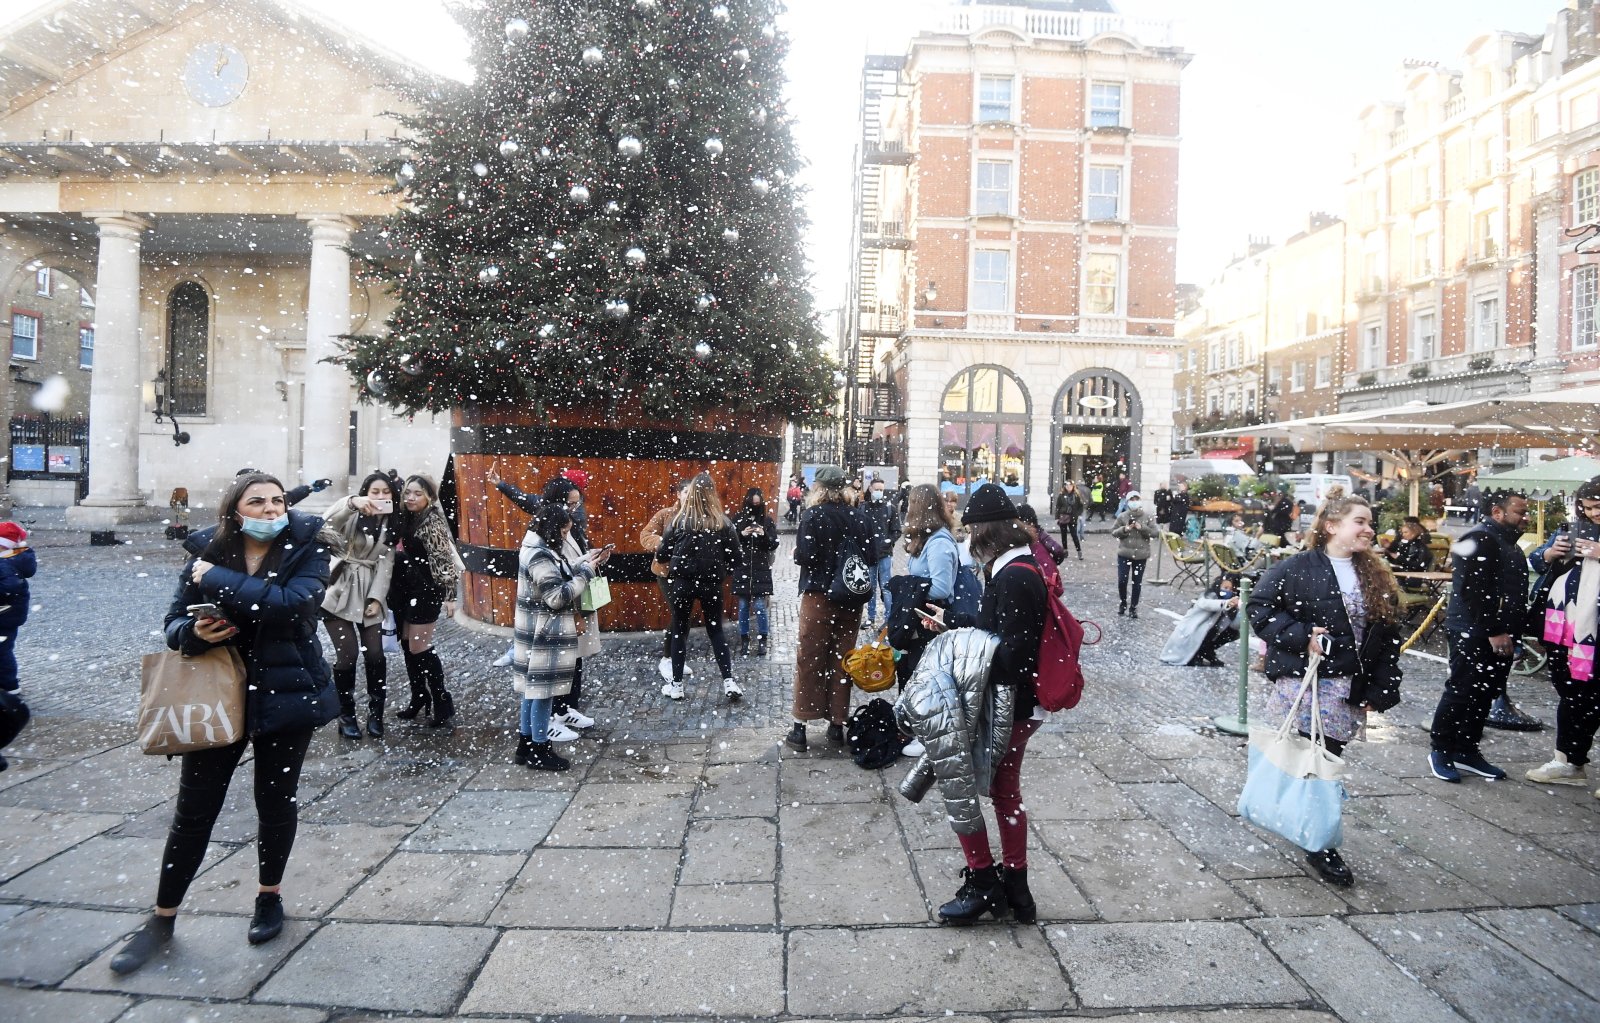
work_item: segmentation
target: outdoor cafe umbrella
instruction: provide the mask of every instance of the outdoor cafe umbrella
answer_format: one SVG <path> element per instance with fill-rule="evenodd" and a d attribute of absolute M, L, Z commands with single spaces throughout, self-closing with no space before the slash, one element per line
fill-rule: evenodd
<path fill-rule="evenodd" d="M 1510 490 L 1523 492 L 1537 502 L 1537 533 L 1544 535 L 1544 502 L 1558 492 L 1570 493 L 1589 480 L 1600 476 L 1600 459 L 1580 455 L 1545 461 L 1537 461 L 1520 468 L 1478 478 L 1478 485 L 1486 491 Z"/>

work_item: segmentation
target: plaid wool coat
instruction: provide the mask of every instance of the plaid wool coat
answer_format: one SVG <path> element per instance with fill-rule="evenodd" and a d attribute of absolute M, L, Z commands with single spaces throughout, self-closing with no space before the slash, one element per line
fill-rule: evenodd
<path fill-rule="evenodd" d="M 569 564 L 531 531 L 524 539 L 519 556 L 519 573 L 514 634 L 514 689 L 525 699 L 543 699 L 569 694 L 578 657 L 580 600 L 593 575 L 587 564 Z"/>

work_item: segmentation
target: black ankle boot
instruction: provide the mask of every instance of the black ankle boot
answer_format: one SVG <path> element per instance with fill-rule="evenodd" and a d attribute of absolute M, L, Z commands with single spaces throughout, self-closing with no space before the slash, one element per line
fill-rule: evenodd
<path fill-rule="evenodd" d="M 1001 885 L 998 872 L 994 865 L 980 870 L 962 868 L 963 883 L 952 900 L 940 907 L 938 912 L 941 922 L 959 926 L 967 926 L 976 922 L 987 912 L 992 914 L 997 920 L 1005 918 L 1007 911 L 1006 895 Z"/>
<path fill-rule="evenodd" d="M 530 759 L 531 739 L 527 736 L 518 733 L 517 744 L 514 755 L 514 763 L 518 765 L 527 765 Z"/>
<path fill-rule="evenodd" d="M 142 926 L 132 934 L 110 962 L 110 969 L 121 976 L 136 971 L 172 940 L 175 926 L 175 917 L 152 914 Z"/>
<path fill-rule="evenodd" d="M 280 934 L 284 924 L 284 914 L 281 896 L 277 893 L 262 892 L 257 895 L 254 910 L 247 933 L 247 941 L 253 945 L 263 944 L 275 938 Z"/>
<path fill-rule="evenodd" d="M 749 656 L 750 652 L 750 639 L 747 634 L 741 635 L 739 645 L 738 656 L 743 657 Z"/>
<path fill-rule="evenodd" d="M 433 713 L 428 722 L 429 727 L 436 728 L 452 727 L 455 714 L 452 694 L 446 691 L 440 691 L 435 697 L 433 704 Z"/>
<path fill-rule="evenodd" d="M 793 749 L 802 752 L 807 751 L 807 744 L 806 725 L 800 722 L 795 722 L 784 738 L 784 742 Z"/>
<path fill-rule="evenodd" d="M 1027 868 L 1011 868 L 1007 867 L 1002 869 L 1002 880 L 1006 901 L 1015 920 L 1020 923 L 1033 923 L 1036 919 L 1037 907 L 1029 889 L 1027 881 Z"/>
<path fill-rule="evenodd" d="M 365 669 L 369 714 L 367 725 L 367 733 L 376 739 L 384 736 L 384 725 L 383 718 L 387 697 L 386 674 L 386 661 L 380 661 L 375 664 L 367 661 Z"/>
<path fill-rule="evenodd" d="M 359 740 L 362 734 L 355 715 L 354 690 L 356 671 L 355 666 L 345 668 L 336 667 L 332 670 L 339 707 L 339 733 L 343 738 Z"/>
<path fill-rule="evenodd" d="M 1119 608 L 1117 612 L 1118 616 L 1125 616 L 1127 613 L 1127 606 L 1125 600 L 1119 604 Z"/>
<path fill-rule="evenodd" d="M 403 720 L 414 720 L 423 712 L 428 710 L 431 703 L 424 674 L 425 670 L 416 657 L 408 651 L 403 654 L 408 677 L 410 692 L 410 702 L 406 708 L 397 712 L 396 717 Z"/>
<path fill-rule="evenodd" d="M 556 754 L 553 749 L 553 744 L 548 740 L 541 743 L 530 743 L 527 764 L 529 768 L 537 770 L 554 771 L 564 771 L 570 769 L 570 761 Z"/>
<path fill-rule="evenodd" d="M 757 638 L 755 656 L 759 658 L 765 658 L 768 653 L 768 636 L 765 634 L 760 634 Z"/>

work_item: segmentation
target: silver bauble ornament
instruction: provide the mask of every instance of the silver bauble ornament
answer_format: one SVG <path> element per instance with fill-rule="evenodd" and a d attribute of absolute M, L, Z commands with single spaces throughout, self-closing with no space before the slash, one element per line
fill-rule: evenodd
<path fill-rule="evenodd" d="M 556 325 L 552 323 L 546 323 L 539 328 L 538 335 L 541 339 L 548 339 L 554 336 L 557 331 Z"/>
<path fill-rule="evenodd" d="M 635 8 L 640 11 L 646 13 L 654 13 L 658 8 L 658 0 L 635 0 Z"/>
<path fill-rule="evenodd" d="M 751 112 L 751 122 L 757 126 L 763 126 L 767 123 L 768 117 L 768 111 L 763 107 L 756 107 Z"/>
<path fill-rule="evenodd" d="M 627 250 L 624 256 L 625 260 L 631 265 L 636 266 L 643 266 L 647 261 L 647 255 L 642 248 L 634 247 Z"/>
<path fill-rule="evenodd" d="M 575 205 L 587 205 L 591 200 L 591 195 L 590 190 L 585 186 L 580 184 L 573 186 L 569 192 L 569 198 Z"/>
<path fill-rule="evenodd" d="M 425 257 L 423 251 L 419 249 L 414 252 L 414 261 L 417 266 L 421 266 L 424 265 Z"/>
<path fill-rule="evenodd" d="M 402 164 L 396 173 L 396 180 L 399 185 L 404 186 L 413 182 L 416 176 L 416 172 L 413 164 L 408 161 Z"/>
<path fill-rule="evenodd" d="M 541 147 L 536 156 L 537 161 L 542 164 L 549 164 L 553 159 L 554 155 L 552 150 L 548 147 Z"/>
<path fill-rule="evenodd" d="M 712 347 L 706 342 L 703 341 L 696 344 L 694 349 L 697 356 L 702 359 L 709 358 L 712 353 Z"/>
<path fill-rule="evenodd" d="M 402 371 L 411 376 L 419 376 L 424 372 L 424 368 L 420 359 L 416 358 L 409 355 L 402 355 L 399 360 Z"/>
<path fill-rule="evenodd" d="M 597 65 L 603 62 L 605 58 L 604 51 L 598 47 L 591 46 L 584 49 L 581 55 L 581 60 L 586 64 L 592 66 Z"/>
<path fill-rule="evenodd" d="M 494 265 L 490 265 L 483 268 L 479 271 L 478 278 L 481 282 L 488 283 L 492 283 L 498 280 L 500 275 L 500 268 Z"/>
<path fill-rule="evenodd" d="M 483 178 L 488 176 L 489 169 L 485 163 L 478 162 L 473 165 L 472 170 L 478 177 Z"/>
<path fill-rule="evenodd" d="M 836 387 L 843 387 L 847 382 L 847 378 L 843 372 L 837 371 L 833 375 L 833 382 Z"/>
<path fill-rule="evenodd" d="M 770 182 L 766 178 L 759 176 L 751 177 L 750 186 L 753 191 L 760 195 L 765 195 L 769 193 L 771 188 Z"/>
<path fill-rule="evenodd" d="M 720 22 L 727 22 L 730 18 L 730 12 L 728 7 L 722 4 L 718 4 L 712 8 L 711 13 L 714 19 Z"/>
<path fill-rule="evenodd" d="M 710 137 L 704 143 L 704 149 L 713 158 L 721 156 L 724 151 L 724 145 L 720 138 L 714 137 Z"/>
<path fill-rule="evenodd" d="M 508 159 L 516 155 L 520 150 L 520 145 L 515 141 L 511 139 L 505 139 L 499 144 L 498 149 L 501 156 Z"/>
<path fill-rule="evenodd" d="M 732 58 L 741 65 L 748 65 L 751 59 L 750 51 L 744 47 L 738 47 L 732 51 Z"/>
<path fill-rule="evenodd" d="M 696 307 L 698 311 L 705 312 L 712 308 L 716 301 L 715 296 L 709 293 L 702 293 L 696 300 Z"/>
<path fill-rule="evenodd" d="M 628 302 L 622 299 L 608 299 L 604 304 L 603 311 L 608 318 L 619 321 L 627 318 L 631 312 L 631 308 Z"/>
<path fill-rule="evenodd" d="M 725 243 L 730 244 L 736 244 L 740 239 L 740 233 L 736 228 L 730 227 L 724 230 L 722 237 Z"/>
<path fill-rule="evenodd" d="M 606 202 L 605 210 L 609 213 L 616 213 L 620 212 L 621 207 L 615 200 Z"/>
<path fill-rule="evenodd" d="M 762 26 L 761 31 L 763 38 L 770 41 L 776 38 L 777 31 L 775 25 L 769 23 Z"/>
<path fill-rule="evenodd" d="M 388 390 L 388 383 L 384 376 L 377 370 L 373 370 L 366 376 L 365 381 L 368 391 L 376 395 L 385 395 Z"/>
<path fill-rule="evenodd" d="M 617 145 L 619 154 L 630 159 L 640 156 L 644 148 L 643 143 L 636 137 L 630 135 L 620 138 Z"/>
<path fill-rule="evenodd" d="M 562 242 L 558 240 L 552 243 L 551 248 L 552 253 L 566 252 L 567 246 Z"/>
<path fill-rule="evenodd" d="M 506 22 L 504 30 L 507 39 L 513 41 L 519 41 L 526 38 L 530 32 L 529 23 L 524 19 L 519 17 L 510 19 Z"/>

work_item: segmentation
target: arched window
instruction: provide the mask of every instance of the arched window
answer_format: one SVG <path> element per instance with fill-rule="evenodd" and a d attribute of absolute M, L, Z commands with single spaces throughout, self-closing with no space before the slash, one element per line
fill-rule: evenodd
<path fill-rule="evenodd" d="M 209 296 L 202 286 L 193 282 L 183 282 L 169 292 L 167 322 L 168 344 L 165 371 L 172 415 L 203 416 L 207 414 L 208 359 L 209 353 Z"/>
<path fill-rule="evenodd" d="M 1057 395 L 1054 413 L 1055 445 L 1056 455 L 1051 486 L 1058 493 L 1069 478 L 1090 490 L 1096 481 L 1111 489 L 1124 473 L 1135 486 L 1139 486 L 1142 439 L 1140 396 L 1130 380 L 1111 369 L 1095 368 L 1082 371 L 1069 378 Z"/>
<path fill-rule="evenodd" d="M 984 482 L 996 482 L 1015 498 L 1021 498 L 1026 491 L 1030 401 L 1025 389 L 1016 376 L 999 366 L 975 366 L 962 371 L 949 383 L 943 398 L 940 451 L 940 489 L 954 490 L 964 497 Z"/>

